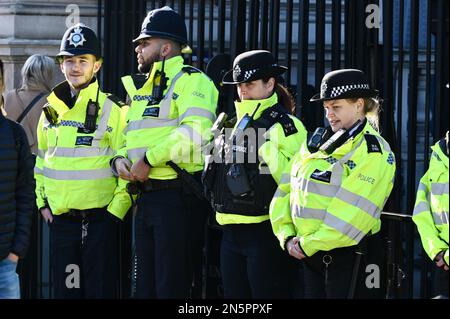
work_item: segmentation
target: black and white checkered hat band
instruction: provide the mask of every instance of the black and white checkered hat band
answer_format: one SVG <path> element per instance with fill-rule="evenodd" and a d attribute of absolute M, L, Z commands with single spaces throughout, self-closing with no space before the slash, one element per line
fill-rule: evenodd
<path fill-rule="evenodd" d="M 358 89 L 369 89 L 369 85 L 367 84 L 354 84 L 352 85 L 348 85 L 336 87 L 333 87 L 330 96 L 330 98 L 333 98 L 342 95 L 348 91 Z"/>
<path fill-rule="evenodd" d="M 241 69 L 238 67 L 240 66 L 236 66 L 233 71 L 234 79 L 235 80 L 243 81 L 244 82 L 248 80 L 251 76 L 259 70 L 265 67 L 253 69 L 249 70 L 246 70 L 243 75 L 243 79 L 239 79 L 239 78 L 241 74 Z M 272 67 L 277 65 L 278 64 L 267 65 L 266 67 Z"/>
<path fill-rule="evenodd" d="M 251 70 L 245 71 L 244 76 L 244 81 L 246 81 L 259 69 L 255 69 Z"/>

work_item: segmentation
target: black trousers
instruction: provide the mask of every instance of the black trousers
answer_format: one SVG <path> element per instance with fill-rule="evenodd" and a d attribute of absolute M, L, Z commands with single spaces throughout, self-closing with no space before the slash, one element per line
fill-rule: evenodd
<path fill-rule="evenodd" d="M 223 227 L 223 234 L 221 246 L 221 271 L 225 298 L 237 298 L 241 299 L 260 298 L 288 298 L 292 297 L 291 282 L 298 282 L 294 279 L 296 274 L 296 263 L 294 259 L 286 254 L 281 248 L 273 232 L 269 221 L 256 224 L 245 224 L 227 225 Z"/>
<path fill-rule="evenodd" d="M 435 262 L 433 262 L 433 280 L 432 297 L 441 297 L 448 298 L 449 296 L 449 271 L 445 271 L 442 267 L 438 268 L 435 264 Z"/>
<path fill-rule="evenodd" d="M 358 246 L 354 246 L 334 249 L 330 251 L 320 251 L 310 257 L 303 259 L 303 263 L 304 295 L 306 299 L 346 299 L 350 297 L 353 299 L 377 299 L 384 298 L 385 285 L 383 278 L 385 278 L 384 255 L 384 249 L 382 234 L 378 233 L 373 235 L 363 238 Z M 352 282 L 354 282 L 353 296 L 349 296 Z M 358 255 L 356 251 L 364 253 Z M 360 256 L 358 263 L 357 256 Z"/>
<path fill-rule="evenodd" d="M 184 193 L 181 188 L 176 188 L 143 193 L 138 201 L 138 208 L 135 220 L 135 234 L 137 265 L 136 298 L 185 298 L 190 297 L 201 298 L 202 251 L 204 240 L 204 232 L 207 215 L 212 212 L 208 202 L 197 199 L 194 195 Z"/>
<path fill-rule="evenodd" d="M 64 214 L 53 217 L 53 221 L 50 225 L 50 252 L 54 298 L 60 299 L 101 298 L 117 298 L 118 268 L 118 222 L 105 208 L 92 210 L 86 218 Z"/>

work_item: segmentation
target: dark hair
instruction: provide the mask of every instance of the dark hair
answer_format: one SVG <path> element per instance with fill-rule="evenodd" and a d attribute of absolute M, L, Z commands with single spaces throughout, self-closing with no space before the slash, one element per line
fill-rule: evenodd
<path fill-rule="evenodd" d="M 279 103 L 285 107 L 288 111 L 291 114 L 295 114 L 296 105 L 295 104 L 295 100 L 294 98 L 287 88 L 281 84 L 279 82 L 276 77 L 270 76 L 262 79 L 264 83 L 268 82 L 270 78 L 274 78 L 275 80 L 274 90 L 278 97 Z"/>

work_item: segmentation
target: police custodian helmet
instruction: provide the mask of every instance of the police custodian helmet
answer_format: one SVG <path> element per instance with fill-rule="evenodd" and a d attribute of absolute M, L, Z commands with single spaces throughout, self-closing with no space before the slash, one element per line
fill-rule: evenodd
<path fill-rule="evenodd" d="M 92 29 L 81 23 L 79 23 L 66 30 L 61 42 L 60 51 L 57 55 L 57 59 L 60 60 L 65 56 L 73 56 L 87 54 L 91 54 L 96 56 L 97 60 L 101 58 L 100 45 L 99 41 L 95 33 Z"/>
<path fill-rule="evenodd" d="M 148 13 L 142 24 L 140 35 L 132 41 L 135 43 L 142 39 L 153 37 L 168 39 L 178 42 L 182 45 L 183 52 L 187 53 L 190 49 L 187 43 L 187 31 L 185 23 L 182 17 L 169 6 L 164 6 L 164 7 L 152 10 Z"/>

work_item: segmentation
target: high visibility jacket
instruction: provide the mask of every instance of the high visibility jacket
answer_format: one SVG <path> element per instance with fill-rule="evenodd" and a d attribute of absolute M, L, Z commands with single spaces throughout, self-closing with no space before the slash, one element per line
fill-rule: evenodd
<path fill-rule="evenodd" d="M 131 106 L 127 116 L 127 126 L 125 130 L 126 146 L 117 154 L 128 158 L 133 162 L 146 156 L 152 167 L 149 174 L 149 178 L 163 180 L 174 179 L 178 176 L 173 169 L 166 165 L 169 160 L 177 163 L 182 168 L 192 173 L 203 170 L 203 160 L 202 147 L 206 145 L 212 137 L 211 129 L 216 117 L 216 112 L 218 93 L 213 82 L 202 72 L 184 64 L 182 56 L 176 56 L 165 61 L 164 71 L 167 78 L 167 87 L 164 91 L 164 98 L 159 102 L 154 102 L 153 89 L 159 81 L 158 76 L 162 67 L 162 62 L 155 62 L 148 77 L 141 83 L 132 76 L 126 76 L 121 79 L 131 101 Z"/>
<path fill-rule="evenodd" d="M 294 157 L 289 166 L 283 174 L 281 181 L 270 207 L 270 217 L 273 229 L 283 249 L 288 238 L 295 236 L 299 237 L 301 248 L 308 257 L 319 251 L 328 251 L 336 248 L 356 245 L 364 236 L 378 232 L 381 226 L 380 215 L 386 201 L 392 189 L 395 170 L 395 158 L 387 142 L 365 120 L 364 128 L 355 136 L 351 138 L 329 155 L 321 151 L 310 154 L 300 152 Z"/>
<path fill-rule="evenodd" d="M 432 146 L 432 154 L 429 167 L 427 171 L 421 179 L 418 188 L 415 206 L 412 219 L 417 226 L 421 239 L 423 247 L 428 256 L 433 260 L 441 251 L 445 252 L 444 261 L 449 264 L 449 200 L 449 160 L 448 155 L 442 150 L 445 145 L 444 139 Z"/>
<path fill-rule="evenodd" d="M 72 209 L 82 210 L 96 208 L 107 207 L 108 211 L 118 217 L 123 218 L 131 205 L 130 197 L 126 191 L 126 182 L 117 180 L 112 174 L 109 163 L 119 148 L 123 147 L 124 142 L 122 134 L 125 124 L 125 118 L 128 107 L 120 103 L 114 98 L 100 91 L 96 80 L 80 91 L 73 107 L 69 108 L 65 101 L 71 98 L 69 85 L 66 81 L 58 85 L 47 98 L 49 106 L 57 113 L 57 122 L 53 125 L 42 113 L 38 126 L 38 155 L 35 168 L 37 203 L 38 208 L 49 206 L 55 215 L 65 213 Z M 84 128 L 88 100 L 96 101 L 97 95 L 99 107 L 96 130 L 91 134 L 80 133 L 80 129 Z"/>
<path fill-rule="evenodd" d="M 298 150 L 302 148 L 306 149 L 306 139 L 307 133 L 301 121 L 294 116 L 288 115 L 292 122 L 284 123 L 288 126 L 293 124 L 296 128 L 284 127 L 279 121 L 273 125 L 263 134 L 264 142 L 259 144 L 258 155 L 262 164 L 266 164 L 273 178 L 278 185 L 280 181 L 282 173 L 290 160 Z M 259 102 L 260 106 L 254 116 L 254 120 L 258 120 L 265 110 L 278 103 L 278 97 L 274 93 L 271 97 L 261 100 L 244 100 L 240 102 L 235 102 L 235 106 L 237 118 L 236 126 L 247 112 L 251 116 Z M 269 214 L 254 216 L 235 214 L 216 212 L 216 219 L 218 223 L 222 225 L 229 224 L 242 224 L 259 223 L 269 219 Z M 286 132 L 295 128 L 296 133 L 292 134 Z"/>

